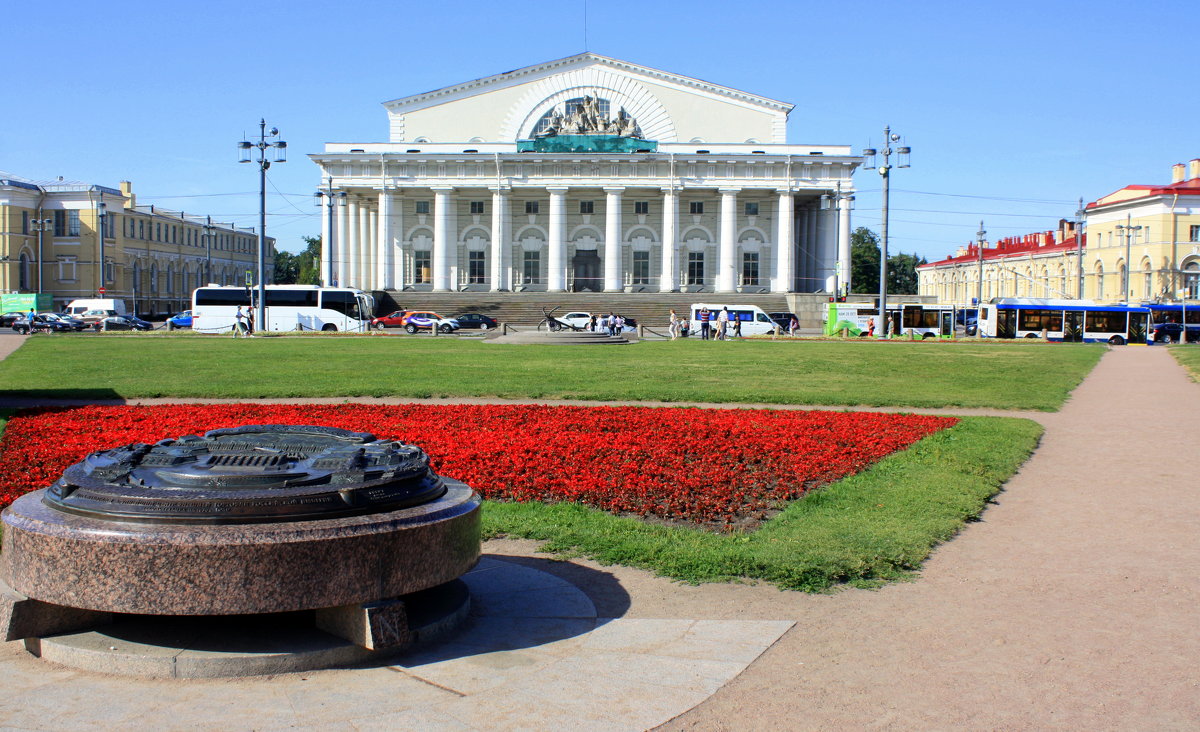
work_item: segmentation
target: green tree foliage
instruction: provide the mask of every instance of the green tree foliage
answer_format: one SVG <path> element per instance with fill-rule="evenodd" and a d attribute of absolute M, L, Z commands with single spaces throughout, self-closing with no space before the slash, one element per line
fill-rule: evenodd
<path fill-rule="evenodd" d="M 321 242 L 320 237 L 302 237 L 307 245 L 305 250 L 296 255 L 285 251 L 278 251 L 275 255 L 275 270 L 274 283 L 279 284 L 320 284 L 319 262 L 320 258 Z"/>
<path fill-rule="evenodd" d="M 860 294 L 877 294 L 879 290 L 880 237 L 876 233 L 865 227 L 858 227 L 853 233 L 851 239 L 851 266 L 852 292 Z M 888 256 L 888 292 L 894 294 L 916 294 L 918 290 L 917 267 L 926 263 L 925 258 L 911 254 L 897 253 Z"/>

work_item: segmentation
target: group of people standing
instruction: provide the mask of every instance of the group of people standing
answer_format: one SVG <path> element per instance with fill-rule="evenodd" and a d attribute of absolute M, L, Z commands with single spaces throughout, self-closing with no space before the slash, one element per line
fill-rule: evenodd
<path fill-rule="evenodd" d="M 702 307 L 696 314 L 701 340 L 724 340 L 741 337 L 741 320 L 729 313 L 728 307 L 724 307 L 715 313 L 706 307 Z M 691 328 L 691 324 L 687 318 L 680 318 L 673 308 L 670 312 L 668 330 L 672 340 L 682 336 L 687 337 Z"/>
<path fill-rule="evenodd" d="M 587 329 L 592 332 L 605 332 L 611 337 L 615 337 L 623 332 L 626 324 L 626 320 L 622 315 L 609 312 L 608 315 L 592 313 L 590 319 Z"/>

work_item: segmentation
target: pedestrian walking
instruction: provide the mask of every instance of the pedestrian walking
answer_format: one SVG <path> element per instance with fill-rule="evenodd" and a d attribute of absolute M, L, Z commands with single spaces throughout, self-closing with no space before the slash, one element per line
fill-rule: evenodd
<path fill-rule="evenodd" d="M 794 337 L 797 335 L 799 325 L 797 318 L 794 316 L 790 318 L 788 329 L 789 336 Z"/>
<path fill-rule="evenodd" d="M 717 317 L 717 331 L 716 340 L 726 340 L 728 331 L 729 316 L 728 307 L 723 307 Z"/>
<path fill-rule="evenodd" d="M 242 306 L 239 305 L 235 315 L 235 322 L 233 330 L 233 337 L 235 338 L 246 334 L 247 325 L 246 321 L 247 317 Z"/>
<path fill-rule="evenodd" d="M 671 308 L 669 316 L 669 324 L 668 331 L 670 336 L 670 340 L 674 340 L 678 338 L 679 334 L 679 320 L 675 310 Z"/>

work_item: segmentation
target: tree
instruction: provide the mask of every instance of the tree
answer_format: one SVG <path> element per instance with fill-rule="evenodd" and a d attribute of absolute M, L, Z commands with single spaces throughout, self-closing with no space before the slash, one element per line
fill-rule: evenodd
<path fill-rule="evenodd" d="M 852 292 L 858 294 L 867 294 L 878 293 L 879 287 L 879 267 L 880 255 L 879 236 L 866 227 L 858 227 L 851 235 L 851 274 Z"/>
<path fill-rule="evenodd" d="M 321 237 L 302 237 L 307 244 L 306 249 L 298 254 L 294 254 L 284 251 L 277 251 L 275 255 L 275 270 L 274 283 L 279 284 L 320 284 L 320 275 L 319 268 L 321 244 Z"/>
<path fill-rule="evenodd" d="M 851 239 L 851 266 L 852 292 L 859 294 L 878 294 L 879 286 L 880 237 L 876 233 L 865 227 L 859 227 L 853 233 Z M 926 263 L 925 258 L 912 254 L 897 253 L 888 257 L 888 294 L 917 294 L 918 288 L 917 267 Z"/>

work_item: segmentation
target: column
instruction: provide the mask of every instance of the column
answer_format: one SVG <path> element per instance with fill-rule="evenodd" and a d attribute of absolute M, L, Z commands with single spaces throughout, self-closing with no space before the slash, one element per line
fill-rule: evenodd
<path fill-rule="evenodd" d="M 678 193 L 672 188 L 664 188 L 663 193 L 663 213 L 661 238 L 662 242 L 662 268 L 660 280 L 660 292 L 671 292 L 677 290 L 679 285 L 678 270 L 677 242 L 678 236 L 677 224 L 678 216 Z"/>
<path fill-rule="evenodd" d="M 433 189 L 435 195 L 434 206 L 434 238 L 432 260 L 432 280 L 433 290 L 439 292 L 451 291 L 450 272 L 451 249 L 455 247 L 456 243 L 450 229 L 450 208 L 452 187 L 438 187 Z"/>
<path fill-rule="evenodd" d="M 838 213 L 832 205 L 819 213 L 819 262 L 822 290 L 827 293 L 835 293 L 837 286 L 837 259 Z"/>
<path fill-rule="evenodd" d="M 359 227 L 357 253 L 358 266 L 356 287 L 363 290 L 370 289 L 370 278 L 369 257 L 371 234 L 371 213 L 368 208 L 367 201 L 363 199 L 358 201 L 357 205 L 359 209 L 358 219 Z"/>
<path fill-rule="evenodd" d="M 395 286 L 391 280 L 393 255 L 394 249 L 392 231 L 392 192 L 383 188 L 378 195 L 377 242 L 375 248 L 375 258 L 376 266 L 375 289 L 391 289 Z"/>
<path fill-rule="evenodd" d="M 735 292 L 737 281 L 736 260 L 736 221 L 737 189 L 721 189 L 720 224 L 720 235 L 718 255 L 717 292 Z"/>
<path fill-rule="evenodd" d="M 491 253 L 490 272 L 490 291 L 510 290 L 508 255 L 510 251 L 511 226 L 509 190 L 498 187 L 492 191 Z"/>
<path fill-rule="evenodd" d="M 548 241 L 548 263 L 547 292 L 562 292 L 565 288 L 565 280 L 564 275 L 566 243 L 565 245 L 566 203 L 567 187 L 548 187 L 550 202 Z"/>
<path fill-rule="evenodd" d="M 617 292 L 622 291 L 624 284 L 622 273 L 621 219 L 621 208 L 623 187 L 607 187 L 603 189 L 606 194 L 606 217 L 604 255 L 604 291 L 609 292 Z"/>
<path fill-rule="evenodd" d="M 847 195 L 838 199 L 838 238 L 837 242 L 838 250 L 839 286 L 841 290 L 838 295 L 848 293 L 851 285 L 851 230 L 850 199 Z"/>
<path fill-rule="evenodd" d="M 393 192 L 391 224 L 392 267 L 390 280 L 392 289 L 402 289 L 405 281 L 403 239 L 404 241 L 404 206 L 403 189 Z"/>
<path fill-rule="evenodd" d="M 794 198 L 791 190 L 780 190 L 778 200 L 776 230 L 776 272 L 774 292 L 781 293 L 791 292 L 794 286 L 795 273 L 794 264 Z"/>
<path fill-rule="evenodd" d="M 805 208 L 805 243 L 801 250 L 804 263 L 804 281 L 800 290 L 807 292 L 817 292 L 819 285 L 819 270 L 817 257 L 819 253 L 818 226 L 817 212 L 810 207 Z"/>
<path fill-rule="evenodd" d="M 356 198 L 351 197 L 346 200 L 346 221 L 344 227 L 345 232 L 344 243 L 340 265 L 343 270 L 340 286 L 349 287 L 358 285 L 358 270 L 359 210 Z"/>
<path fill-rule="evenodd" d="M 331 208 L 328 204 L 334 200 L 326 196 L 319 199 L 322 207 L 321 212 L 321 229 L 320 234 L 321 240 L 320 281 L 323 286 L 329 287 L 334 276 L 332 268 L 333 258 L 331 228 Z"/>

